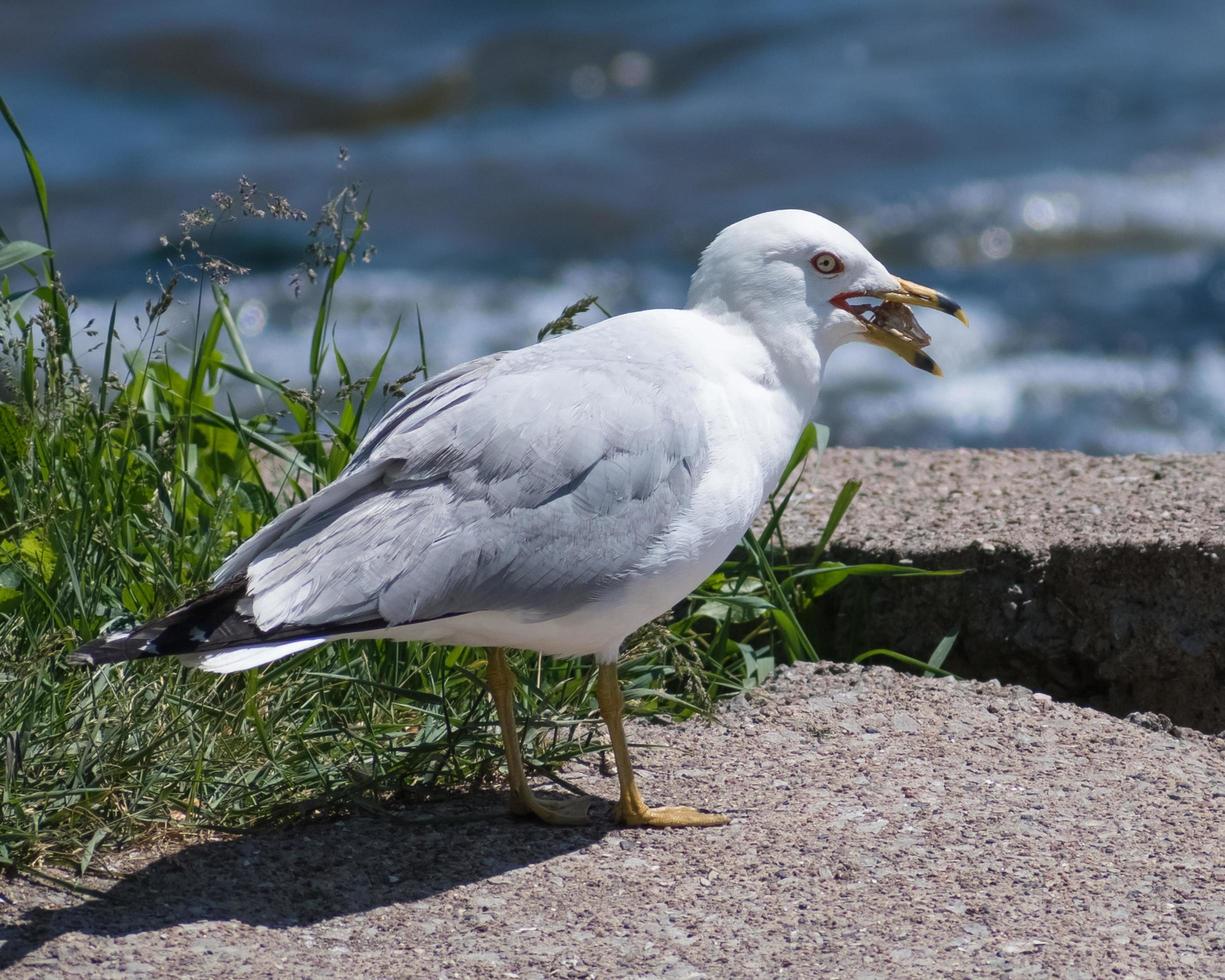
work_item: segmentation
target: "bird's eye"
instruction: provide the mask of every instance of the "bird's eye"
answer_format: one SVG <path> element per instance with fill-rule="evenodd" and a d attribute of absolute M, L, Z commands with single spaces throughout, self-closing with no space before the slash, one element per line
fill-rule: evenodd
<path fill-rule="evenodd" d="M 831 252 L 823 251 L 814 256 L 811 260 L 811 264 L 816 271 L 824 275 L 831 275 L 839 273 L 844 270 L 844 265 L 837 255 Z"/>

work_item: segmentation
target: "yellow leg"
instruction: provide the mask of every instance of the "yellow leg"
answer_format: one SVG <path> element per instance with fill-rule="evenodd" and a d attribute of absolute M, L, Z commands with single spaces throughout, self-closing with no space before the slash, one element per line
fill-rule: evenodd
<path fill-rule="evenodd" d="M 501 728 L 511 787 L 510 810 L 519 815 L 531 814 L 548 823 L 562 825 L 581 825 L 589 822 L 590 799 L 581 798 L 555 803 L 537 799 L 529 787 L 523 765 L 513 704 L 514 679 L 503 649 L 489 649 L 488 654 L 486 683 L 494 702 Z"/>
<path fill-rule="evenodd" d="M 623 701 L 615 664 L 600 664 L 598 668 L 597 695 L 600 709 L 608 729 L 615 759 L 620 789 L 620 798 L 614 812 L 615 819 L 630 826 L 668 827 L 704 827 L 725 825 L 730 821 L 725 815 L 703 812 L 687 806 L 647 807 L 636 786 L 623 727 Z"/>

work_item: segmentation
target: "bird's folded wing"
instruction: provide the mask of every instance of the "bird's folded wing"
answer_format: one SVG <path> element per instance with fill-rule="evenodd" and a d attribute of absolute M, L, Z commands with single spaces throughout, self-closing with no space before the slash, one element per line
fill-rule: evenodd
<path fill-rule="evenodd" d="M 407 623 L 484 610 L 512 610 L 542 618 L 559 615 L 593 598 L 630 572 L 683 509 L 706 462 L 705 434 L 683 371 L 663 368 L 658 359 L 639 359 L 615 341 L 599 344 L 556 342 L 479 360 L 430 382 L 400 402 L 370 434 L 338 481 L 285 515 L 237 552 L 222 570 L 227 578 L 245 571 L 256 624 L 265 631 L 290 624 Z"/>
<path fill-rule="evenodd" d="M 342 509 L 365 488 L 381 480 L 387 467 L 383 461 L 371 459 L 373 451 L 401 426 L 407 431 L 442 412 L 448 406 L 482 387 L 487 376 L 505 354 L 497 353 L 465 364 L 435 377 L 411 392 L 394 405 L 368 433 L 344 470 L 334 482 L 322 488 L 308 499 L 286 510 L 236 549 L 213 575 L 213 586 L 220 586 L 246 571 L 256 557 L 267 552 L 305 524 L 330 512 Z M 417 422 L 408 422 L 410 416 L 415 416 Z"/>

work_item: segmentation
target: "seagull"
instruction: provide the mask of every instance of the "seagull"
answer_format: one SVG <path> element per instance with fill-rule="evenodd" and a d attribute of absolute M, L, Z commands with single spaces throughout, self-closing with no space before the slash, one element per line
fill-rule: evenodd
<path fill-rule="evenodd" d="M 210 672 L 246 670 L 339 639 L 383 639 L 485 647 L 486 681 L 500 724 L 508 767 L 512 811 L 562 825 L 587 822 L 590 799 L 557 802 L 536 797 L 528 785 L 517 735 L 508 649 L 595 659 L 599 709 L 608 729 L 620 784 L 614 819 L 627 825 L 657 827 L 717 826 L 728 817 L 685 806 L 647 807 L 636 785 L 625 735 L 616 661 L 625 638 L 678 603 L 715 571 L 744 534 L 781 475 L 804 427 L 813 417 L 825 364 L 835 349 L 852 340 L 879 345 L 928 373 L 941 374 L 911 307 L 934 308 L 969 323 L 960 305 L 934 290 L 893 276 L 849 231 L 809 211 L 781 210 L 752 216 L 726 227 L 703 252 L 684 308 L 631 312 L 533 346 L 479 357 L 434 377 L 405 396 L 371 429 L 337 480 L 279 515 L 224 560 L 203 596 L 137 628 L 92 640 L 68 656 L 73 663 L 93 665 L 165 655 Z"/>

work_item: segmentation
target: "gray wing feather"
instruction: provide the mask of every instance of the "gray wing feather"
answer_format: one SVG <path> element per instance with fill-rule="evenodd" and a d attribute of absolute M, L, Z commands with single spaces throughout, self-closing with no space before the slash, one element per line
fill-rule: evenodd
<path fill-rule="evenodd" d="M 367 434 L 346 467 L 334 482 L 322 488 L 309 498 L 279 515 L 227 557 L 213 577 L 213 585 L 220 585 L 245 572 L 257 557 L 269 553 L 283 542 L 302 537 L 296 533 L 306 526 L 316 526 L 320 519 L 343 511 L 351 500 L 361 495 L 382 479 L 388 466 L 387 460 L 372 460 L 372 454 L 389 435 L 402 429 L 407 433 L 436 416 L 448 406 L 462 400 L 479 387 L 504 355 L 496 353 L 466 363 L 437 376 L 415 389 L 398 402 Z"/>
<path fill-rule="evenodd" d="M 394 625 L 481 610 L 515 609 L 544 618 L 566 612 L 619 581 L 682 510 L 706 461 L 704 430 L 679 365 L 663 370 L 658 359 L 639 360 L 609 332 L 596 344 L 566 344 L 569 338 L 473 362 L 428 383 L 394 407 L 369 435 L 338 482 L 294 509 L 260 545 L 230 559 L 246 571 L 259 626 L 381 621 Z M 310 507 L 331 489 L 335 495 Z"/>

